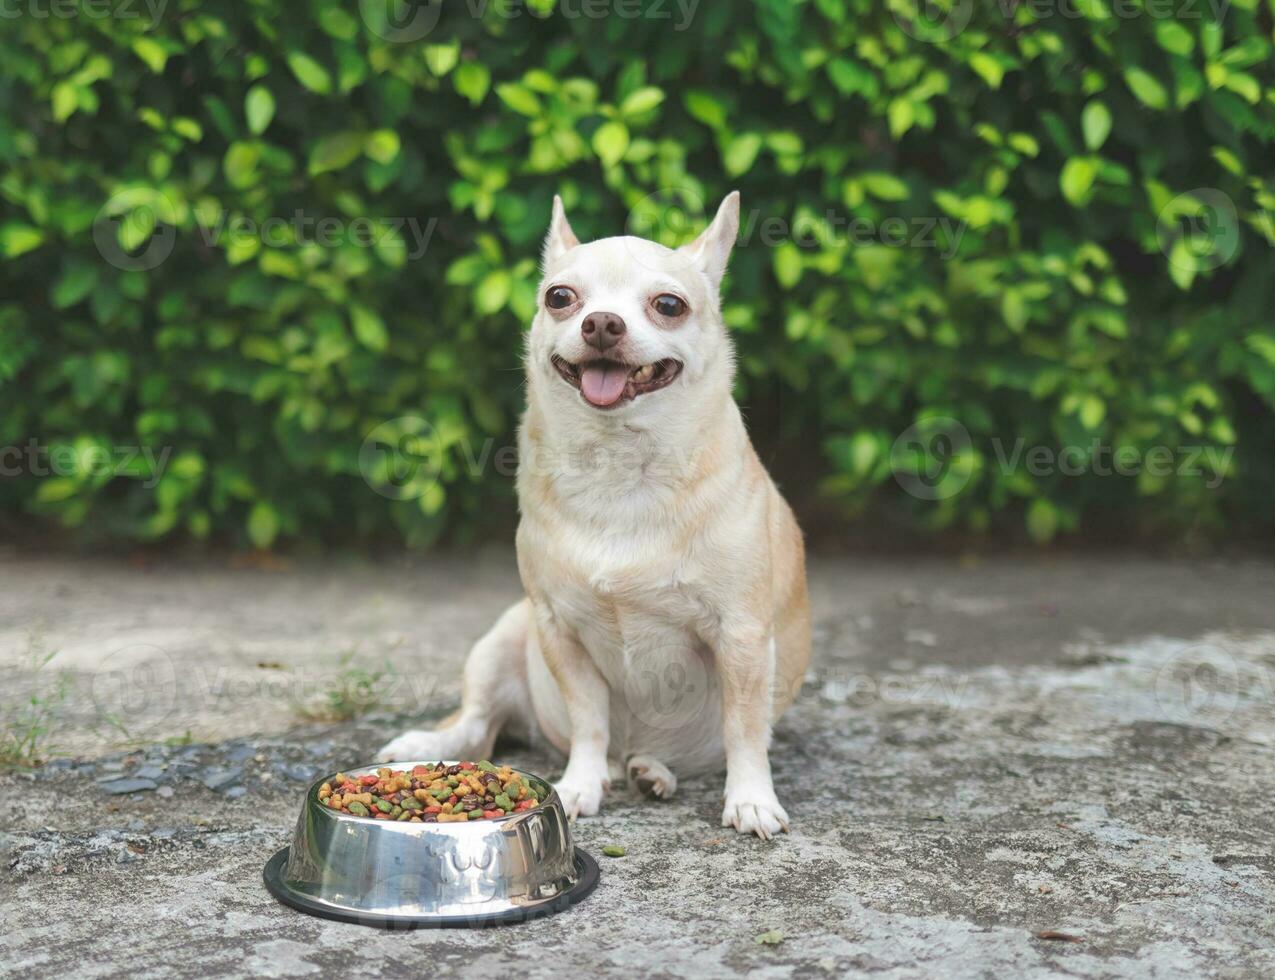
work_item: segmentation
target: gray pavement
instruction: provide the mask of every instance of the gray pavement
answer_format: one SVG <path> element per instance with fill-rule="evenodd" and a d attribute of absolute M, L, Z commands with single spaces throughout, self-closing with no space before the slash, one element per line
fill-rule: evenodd
<path fill-rule="evenodd" d="M 577 909 L 548 920 L 486 932 L 436 931 L 391 934 L 310 918 L 275 904 L 260 885 L 260 865 L 287 839 L 310 774 L 361 762 L 405 721 L 438 716 L 455 704 L 467 646 L 519 591 L 511 552 L 498 550 L 458 557 L 237 568 L 225 563 L 137 565 L 99 560 L 0 557 L 0 705 L 11 733 L 43 718 L 49 765 L 0 778 L 0 961 L 12 975 L 171 977 L 377 975 L 550 975 L 982 977 L 1271 977 L 1275 968 L 1275 565 L 1260 562 L 1156 560 L 1125 555 L 985 559 L 819 558 L 811 564 L 817 648 L 805 691 L 775 732 L 776 785 L 793 821 L 793 834 L 768 844 L 719 829 L 721 776 L 684 779 L 675 800 L 655 805 L 615 791 L 600 816 L 576 824 L 577 842 L 596 855 L 609 842 L 625 845 L 628 856 L 604 861 L 600 888 Z M 553 776 L 562 762 L 544 745 L 505 745 L 499 759 Z M 769 930 L 783 933 L 776 945 L 754 941 Z"/>

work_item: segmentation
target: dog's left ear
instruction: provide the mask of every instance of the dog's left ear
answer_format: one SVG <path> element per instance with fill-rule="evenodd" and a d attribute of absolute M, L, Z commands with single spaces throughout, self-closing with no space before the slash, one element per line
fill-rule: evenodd
<path fill-rule="evenodd" d="M 542 253 L 542 266 L 546 269 L 566 252 L 580 244 L 568 222 L 560 196 L 554 195 L 551 221 L 544 243 Z"/>
<path fill-rule="evenodd" d="M 738 191 L 732 191 L 723 199 L 711 224 L 692 242 L 679 250 L 691 257 L 699 268 L 708 276 L 715 288 L 719 288 L 738 233 L 740 214 L 740 196 Z"/>

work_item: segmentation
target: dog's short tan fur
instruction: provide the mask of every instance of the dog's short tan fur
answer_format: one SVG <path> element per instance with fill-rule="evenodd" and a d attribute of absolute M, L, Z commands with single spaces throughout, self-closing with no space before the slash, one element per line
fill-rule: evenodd
<path fill-rule="evenodd" d="M 631 779 L 654 796 L 671 795 L 677 773 L 727 766 L 723 825 L 767 838 L 787 827 L 787 815 L 774 794 L 768 756 L 771 724 L 791 701 L 805 675 L 810 637 L 802 539 L 796 521 L 755 454 L 732 396 L 734 353 L 719 310 L 718 290 L 739 225 L 739 195 L 731 193 L 699 239 L 677 251 L 631 236 L 578 244 L 557 198 L 545 246 L 541 304 L 527 342 L 528 407 L 520 433 L 518 559 L 527 597 L 508 610 L 468 657 L 461 710 L 437 731 L 408 731 L 382 749 L 386 761 L 486 756 L 503 724 L 529 718 L 569 759 L 556 788 L 571 816 L 597 813 L 614 767 L 623 762 Z M 623 319 L 624 334 L 603 356 L 621 365 L 625 395 L 601 408 L 598 381 L 602 354 L 586 341 L 586 318 L 593 312 Z M 655 391 L 633 383 L 641 365 L 659 365 L 650 376 L 672 381 Z M 685 302 L 688 312 L 669 318 L 653 299 L 670 294 Z M 545 299 L 554 287 L 570 290 L 571 305 L 552 310 Z"/>

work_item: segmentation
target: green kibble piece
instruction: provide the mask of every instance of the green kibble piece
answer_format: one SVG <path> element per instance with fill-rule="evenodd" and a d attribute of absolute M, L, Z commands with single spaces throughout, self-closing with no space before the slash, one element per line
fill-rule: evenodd
<path fill-rule="evenodd" d="M 392 809 L 392 804 L 382 799 L 374 800 L 374 805 L 380 812 L 389 813 Z"/>
<path fill-rule="evenodd" d="M 481 819 L 483 816 L 483 812 L 480 807 L 479 809 L 475 809 L 468 812 L 468 819 L 470 820 Z"/>
<path fill-rule="evenodd" d="M 361 803 L 356 801 L 349 804 L 348 807 L 349 812 L 353 815 L 364 817 L 369 816 L 369 810 Z"/>
<path fill-rule="evenodd" d="M 422 809 L 424 805 L 414 796 L 405 796 L 401 805 L 405 810 L 418 810 Z"/>
<path fill-rule="evenodd" d="M 400 806 L 396 805 L 391 808 L 390 813 L 391 817 L 398 818 L 405 810 Z"/>
<path fill-rule="evenodd" d="M 511 779 L 505 786 L 505 793 L 512 799 L 517 799 L 521 786 L 521 785 L 517 779 Z"/>
<path fill-rule="evenodd" d="M 486 772 L 495 773 L 499 770 L 491 762 L 484 760 L 477 763 L 477 768 Z"/>
<path fill-rule="evenodd" d="M 403 810 L 395 819 L 400 822 L 405 821 L 410 819 L 412 815 L 409 811 Z"/>
<path fill-rule="evenodd" d="M 512 810 L 514 805 L 509 796 L 503 793 L 502 793 L 495 796 L 494 800 L 495 804 L 507 812 Z"/>
<path fill-rule="evenodd" d="M 618 845 L 608 845 L 602 848 L 602 852 L 605 856 L 612 857 L 624 857 L 627 853 L 625 847 Z"/>

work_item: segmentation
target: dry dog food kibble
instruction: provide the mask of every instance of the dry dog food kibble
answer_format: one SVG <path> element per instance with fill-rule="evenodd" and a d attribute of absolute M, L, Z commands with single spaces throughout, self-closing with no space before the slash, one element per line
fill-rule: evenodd
<path fill-rule="evenodd" d="M 353 816 L 412 822 L 457 822 L 495 818 L 537 807 L 541 798 L 540 792 L 508 766 L 497 767 L 486 761 L 415 766 L 411 771 L 379 768 L 375 775 L 351 776 L 341 773 L 321 785 L 317 796 L 327 807 Z"/>

